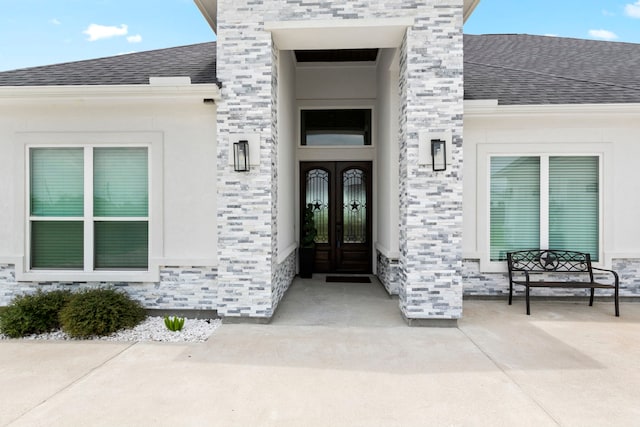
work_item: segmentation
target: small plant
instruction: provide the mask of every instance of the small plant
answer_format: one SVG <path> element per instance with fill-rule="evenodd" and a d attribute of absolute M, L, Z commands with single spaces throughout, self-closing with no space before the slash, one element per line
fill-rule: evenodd
<path fill-rule="evenodd" d="M 185 322 L 185 318 L 180 318 L 176 316 L 170 318 L 169 316 L 165 316 L 164 321 L 165 325 L 169 330 L 174 332 L 182 330 L 183 327 Z"/>
<path fill-rule="evenodd" d="M 315 225 L 314 216 L 314 209 L 313 204 L 309 203 L 305 210 L 302 228 L 302 236 L 301 247 L 305 248 L 314 247 L 315 243 L 315 239 L 317 235 L 317 230 Z"/>
<path fill-rule="evenodd" d="M 60 328 L 59 313 L 62 308 L 69 302 L 72 296 L 71 292 L 64 290 L 56 290 L 48 292 L 38 291 L 34 294 L 18 296 L 0 314 L 0 332 L 12 338 L 17 338 L 32 334 L 36 334 L 48 332 Z"/>
<path fill-rule="evenodd" d="M 143 307 L 124 293 L 111 289 L 99 289 L 89 289 L 76 293 L 60 313 L 60 317 L 62 328 L 69 335 L 76 338 L 87 338 L 93 336 L 99 336 L 108 335 L 124 328 L 133 328 L 147 317 Z"/>

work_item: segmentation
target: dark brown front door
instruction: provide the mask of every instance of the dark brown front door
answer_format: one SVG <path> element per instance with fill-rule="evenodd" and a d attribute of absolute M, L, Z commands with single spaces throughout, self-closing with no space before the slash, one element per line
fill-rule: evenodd
<path fill-rule="evenodd" d="M 372 226 L 371 179 L 371 162 L 302 162 L 300 175 L 301 179 L 301 212 L 304 212 L 305 205 L 312 204 L 314 212 L 314 219 L 318 233 L 316 240 L 315 272 L 324 273 L 370 273 L 372 269 L 372 259 L 371 230 Z"/>

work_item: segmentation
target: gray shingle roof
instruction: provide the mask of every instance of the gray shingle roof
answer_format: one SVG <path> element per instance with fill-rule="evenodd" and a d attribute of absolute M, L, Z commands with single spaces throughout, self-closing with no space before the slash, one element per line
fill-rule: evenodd
<path fill-rule="evenodd" d="M 46 86 L 69 85 L 132 85 L 149 84 L 149 76 L 160 77 L 190 76 L 192 84 L 218 84 L 216 76 L 216 46 L 214 42 L 184 46 L 115 56 L 111 57 L 51 65 L 8 71 L 0 73 L 0 86 Z"/>
<path fill-rule="evenodd" d="M 464 74 L 465 100 L 497 99 L 500 105 L 612 103 L 640 103 L 640 44 L 621 43 L 542 36 L 504 34 L 500 35 L 464 35 Z M 107 85 L 148 84 L 150 77 L 190 76 L 193 84 L 220 84 L 216 76 L 216 43 L 211 42 L 91 60 L 0 72 L 0 86 Z"/>
<path fill-rule="evenodd" d="M 500 35 L 464 35 L 464 74 L 465 100 L 497 99 L 500 105 L 612 103 L 640 103 L 640 44 L 610 42 L 565 38 L 527 35 L 504 34 Z"/>

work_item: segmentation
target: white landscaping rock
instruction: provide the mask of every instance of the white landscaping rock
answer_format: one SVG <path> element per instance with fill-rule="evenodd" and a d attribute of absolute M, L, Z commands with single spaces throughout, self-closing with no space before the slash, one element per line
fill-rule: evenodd
<path fill-rule="evenodd" d="M 220 319 L 185 319 L 183 330 L 174 332 L 167 329 L 165 325 L 163 317 L 147 317 L 147 319 L 134 328 L 119 331 L 111 335 L 102 337 L 95 337 L 94 340 L 115 341 L 137 341 L 176 342 L 205 342 L 212 334 L 222 323 Z M 48 333 L 27 336 L 22 339 L 33 340 L 75 340 L 69 336 L 64 332 L 59 330 Z M 9 339 L 6 335 L 0 334 L 0 339 Z"/>

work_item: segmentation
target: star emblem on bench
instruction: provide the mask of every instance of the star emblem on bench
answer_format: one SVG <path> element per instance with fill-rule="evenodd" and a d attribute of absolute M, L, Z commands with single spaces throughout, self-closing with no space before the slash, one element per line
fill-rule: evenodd
<path fill-rule="evenodd" d="M 549 252 L 543 252 L 540 256 L 539 260 L 542 267 L 546 270 L 554 270 L 557 266 L 559 262 L 556 256 L 553 254 Z"/>

